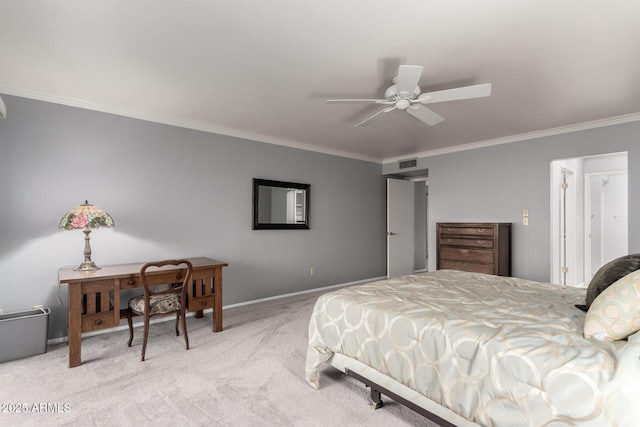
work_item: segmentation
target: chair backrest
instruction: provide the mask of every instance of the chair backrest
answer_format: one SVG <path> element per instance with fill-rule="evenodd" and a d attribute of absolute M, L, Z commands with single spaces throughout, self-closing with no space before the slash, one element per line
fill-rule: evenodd
<path fill-rule="evenodd" d="M 186 304 L 187 292 L 187 287 L 191 284 L 193 267 L 191 262 L 186 259 L 179 259 L 177 260 L 166 260 L 146 263 L 141 268 L 140 273 L 141 281 L 143 286 L 145 299 L 145 312 L 149 313 L 149 302 L 151 295 L 158 295 L 175 293 L 181 295 L 181 305 Z M 177 272 L 175 280 L 172 278 L 169 288 L 151 289 L 147 280 L 147 275 L 152 274 L 163 272 Z M 166 266 L 174 266 L 178 267 L 182 266 L 182 273 L 175 269 L 161 269 Z M 152 271 L 148 269 L 153 268 Z"/>

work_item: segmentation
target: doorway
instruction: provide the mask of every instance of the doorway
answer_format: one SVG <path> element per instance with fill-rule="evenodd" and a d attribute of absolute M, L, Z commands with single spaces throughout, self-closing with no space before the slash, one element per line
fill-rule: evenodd
<path fill-rule="evenodd" d="M 612 154 L 558 160 L 551 162 L 551 282 L 567 286 L 586 287 L 594 274 L 604 263 L 627 253 L 627 204 L 628 196 L 627 173 L 627 153 L 614 153 Z"/>
<path fill-rule="evenodd" d="M 423 170 L 387 176 L 387 273 L 388 277 L 427 271 L 428 265 L 428 170 Z"/>

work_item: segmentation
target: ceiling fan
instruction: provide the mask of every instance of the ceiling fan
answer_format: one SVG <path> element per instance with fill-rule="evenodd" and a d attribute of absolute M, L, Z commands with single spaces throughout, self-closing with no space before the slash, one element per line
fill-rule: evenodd
<path fill-rule="evenodd" d="M 426 93 L 422 93 L 418 84 L 423 71 L 423 66 L 405 65 L 400 65 L 397 76 L 392 79 L 393 85 L 386 89 L 384 99 L 329 99 L 325 103 L 371 102 L 387 106 L 366 118 L 354 126 L 362 126 L 381 114 L 396 110 L 404 110 L 428 125 L 432 126 L 444 120 L 440 115 L 423 105 L 426 104 L 491 96 L 491 83 L 456 88 Z"/>

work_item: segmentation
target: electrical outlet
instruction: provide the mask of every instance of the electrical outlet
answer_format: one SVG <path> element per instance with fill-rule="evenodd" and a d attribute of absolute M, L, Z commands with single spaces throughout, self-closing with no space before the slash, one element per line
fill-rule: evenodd
<path fill-rule="evenodd" d="M 526 226 L 529 225 L 529 218 L 527 217 L 523 217 L 522 220 L 522 224 Z"/>
<path fill-rule="evenodd" d="M 315 267 L 311 267 L 310 270 L 310 275 L 313 276 L 315 275 Z"/>

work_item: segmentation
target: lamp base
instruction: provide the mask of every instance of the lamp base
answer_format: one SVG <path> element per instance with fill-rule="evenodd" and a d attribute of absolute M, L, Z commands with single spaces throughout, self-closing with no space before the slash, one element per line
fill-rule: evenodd
<path fill-rule="evenodd" d="M 90 261 L 85 261 L 78 265 L 80 266 L 74 270 L 78 271 L 91 271 L 101 269 L 94 262 Z"/>

